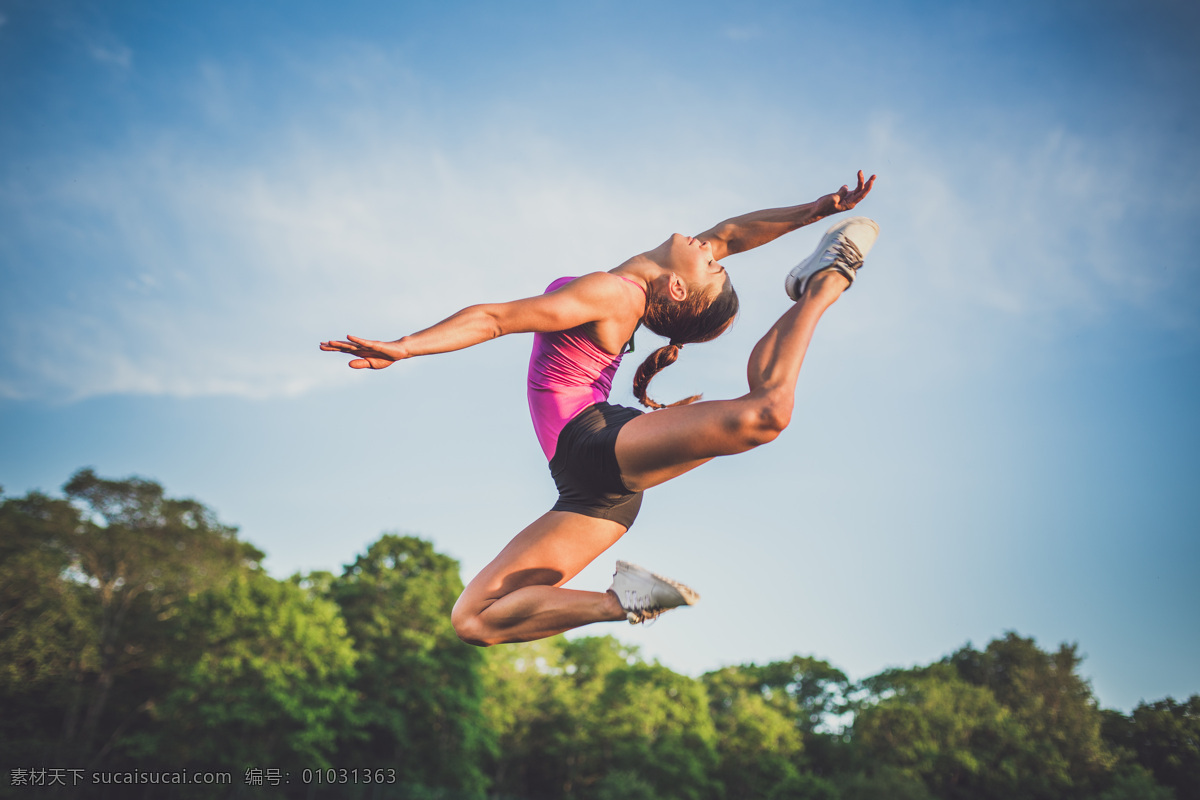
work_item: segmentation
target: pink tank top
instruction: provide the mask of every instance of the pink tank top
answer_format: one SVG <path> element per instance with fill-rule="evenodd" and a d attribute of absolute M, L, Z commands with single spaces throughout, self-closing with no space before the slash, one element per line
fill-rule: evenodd
<path fill-rule="evenodd" d="M 528 374 L 528 401 L 535 432 L 547 459 L 553 459 L 560 433 L 567 423 L 588 406 L 607 400 L 611 391 L 612 381 L 621 361 L 621 355 L 614 355 L 601 350 L 579 327 L 565 331 L 548 333 L 535 333 Z M 544 292 L 552 292 L 573 281 L 575 277 L 563 277 L 552 282 Z M 636 282 L 621 278 L 640 288 Z"/>

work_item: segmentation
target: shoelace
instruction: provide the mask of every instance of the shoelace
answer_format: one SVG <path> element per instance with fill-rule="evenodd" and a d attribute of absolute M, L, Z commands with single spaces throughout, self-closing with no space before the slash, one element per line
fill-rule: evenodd
<path fill-rule="evenodd" d="M 623 608 L 629 613 L 634 613 L 638 618 L 638 622 L 643 623 L 647 622 L 647 612 L 653 612 L 649 619 L 654 620 L 664 609 L 653 605 L 652 596 L 641 596 L 634 590 L 626 589 L 624 595 Z"/>
<path fill-rule="evenodd" d="M 854 271 L 861 267 L 864 262 L 864 257 L 854 242 L 847 238 L 838 238 L 827 251 L 827 255 L 832 253 L 833 257 L 830 262 L 831 266 L 838 265 Z"/>

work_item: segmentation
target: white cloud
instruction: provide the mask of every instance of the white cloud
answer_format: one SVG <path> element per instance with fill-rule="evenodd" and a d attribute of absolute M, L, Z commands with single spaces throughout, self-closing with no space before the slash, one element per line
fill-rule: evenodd
<path fill-rule="evenodd" d="M 207 145 L 202 135 L 178 129 L 143 131 L 125 148 L 44 164 L 29 181 L 0 188 L 0 198 L 26 248 L 11 251 L 15 277 L 29 254 L 47 265 L 43 276 L 21 276 L 33 303 L 6 311 L 0 395 L 68 399 L 111 393 L 265 396 L 301 393 L 351 375 L 334 356 L 317 352 L 317 341 L 351 332 L 383 337 L 408 333 L 469 303 L 534 293 L 559 274 L 607 269 L 679 227 L 770 203 L 793 173 L 807 175 L 799 201 L 830 187 L 811 185 L 833 163 L 861 162 L 881 174 L 878 190 L 861 210 L 882 220 L 883 233 L 870 277 L 881 289 L 863 293 L 845 324 L 899 351 L 938 334 L 945 359 L 980 359 L 981 326 L 1047 329 L 1132 306 L 1171 308 L 1183 325 L 1195 325 L 1186 301 L 1164 299 L 1161 273 L 1128 269 L 1143 244 L 1126 230 L 1144 166 L 1123 156 L 1123 143 L 1090 140 L 1057 126 L 1013 141 L 1005 130 L 973 144 L 951 148 L 883 113 L 820 150 L 793 142 L 787 175 L 779 171 L 779 150 L 766 147 L 714 154 L 681 148 L 655 158 L 631 152 L 626 169 L 612 169 L 621 153 L 579 154 L 541 130 L 538 109 L 506 108 L 475 119 L 470 137 L 446 144 L 457 123 L 423 111 L 418 84 L 402 65 L 376 50 L 341 52 L 328 65 L 306 64 L 316 94 L 305 107 L 284 108 L 271 128 L 248 114 L 265 88 L 216 64 L 203 64 L 191 94 L 212 124 L 238 133 L 239 149 Z M 748 309 L 739 337 L 755 338 L 774 307 L 754 293 L 777 293 L 777 278 L 735 272 Z M 813 240 L 800 236 L 743 260 L 773 271 Z M 792 135 L 794 120 L 764 115 L 782 130 L 755 135 Z"/>
<path fill-rule="evenodd" d="M 89 54 L 97 61 L 103 64 L 110 65 L 127 71 L 132 65 L 133 54 L 130 48 L 123 45 L 103 46 L 94 44 L 89 47 Z"/>
<path fill-rule="evenodd" d="M 457 305 L 536 292 L 567 263 L 601 270 L 612 250 L 595 231 L 639 228 L 641 209 L 627 207 L 612 185 L 549 157 L 507 162 L 500 155 L 528 145 L 519 141 L 502 142 L 490 166 L 481 169 L 423 143 L 354 143 L 332 164 L 326 143 L 301 137 L 252 167 L 166 143 L 70 165 L 21 215 L 49 214 L 30 227 L 42 236 L 64 235 L 54 246 L 56 279 L 44 275 L 46 284 L 72 285 L 74 292 L 40 297 L 38 308 L 15 309 L 4 325 L 26 341 L 8 348 L 0 393 L 70 399 L 105 393 L 266 396 L 295 393 L 342 378 L 344 359 L 316 351 L 317 341 L 351 332 L 380 337 L 404 334 L 452 312 Z M 24 187 L 18 187 L 6 203 L 21 206 Z"/>
<path fill-rule="evenodd" d="M 1168 261 L 1183 261 L 1190 244 L 1185 229 L 1168 230 L 1160 237 L 1153 228 L 1169 218 L 1185 219 L 1197 212 L 1195 198 L 1177 197 L 1160 204 L 1146 188 L 1144 176 L 1154 171 L 1152 163 L 1120 136 L 1088 138 L 1057 125 L 1013 135 L 1012 129 L 998 128 L 989 139 L 958 147 L 899 135 L 885 122 L 871 133 L 883 161 L 889 165 L 880 185 L 881 198 L 894 214 L 886 245 L 907 268 L 917 264 L 941 301 L 958 304 L 966 316 L 981 311 L 1007 317 L 1020 324 L 1052 329 L 1096 322 L 1115 312 L 1136 311 L 1173 317 L 1179 326 L 1197 328 L 1188 298 L 1195 299 L 1197 271 L 1185 268 L 1170 279 L 1157 267 Z"/>

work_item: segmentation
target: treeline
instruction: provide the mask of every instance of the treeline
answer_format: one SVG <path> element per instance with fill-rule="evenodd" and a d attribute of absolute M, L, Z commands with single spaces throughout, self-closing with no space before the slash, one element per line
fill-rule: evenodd
<path fill-rule="evenodd" d="M 614 800 L 934 800 L 1200 800 L 1200 696 L 1141 705 L 1130 715 L 1098 708 L 1073 645 L 1049 653 L 1011 632 L 980 650 L 967 646 L 933 665 L 882 673 L 857 683 L 824 661 L 798 656 L 780 663 L 728 667 L 693 679 L 646 660 L 611 637 L 566 638 L 480 650 L 458 642 L 448 616 L 462 585 L 457 563 L 417 537 L 385 535 L 339 574 L 320 572 L 277 581 L 261 568 L 262 555 L 197 501 L 168 498 L 152 480 L 105 480 L 84 469 L 67 482 L 62 499 L 34 493 L 0 502 L 0 793 L 108 798 L 478 798 Z M 174 783 L 182 772 L 229 774 L 228 783 Z"/>

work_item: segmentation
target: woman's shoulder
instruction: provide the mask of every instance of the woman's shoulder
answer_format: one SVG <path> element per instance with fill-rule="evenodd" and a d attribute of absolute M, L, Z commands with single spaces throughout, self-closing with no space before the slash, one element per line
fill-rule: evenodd
<path fill-rule="evenodd" d="M 554 291 L 571 285 L 574 290 L 595 293 L 629 295 L 642 299 L 646 297 L 647 292 L 646 288 L 636 281 L 626 277 L 610 272 L 593 272 L 577 277 L 565 277 L 557 279 L 549 285 L 546 291 Z"/>
<path fill-rule="evenodd" d="M 578 285 L 581 296 L 586 296 L 590 302 L 602 305 L 610 314 L 605 316 L 615 316 L 621 318 L 622 323 L 631 321 L 636 325 L 644 313 L 648 297 L 647 290 L 635 280 L 609 272 L 594 272 L 576 278 L 572 285 Z"/>
<path fill-rule="evenodd" d="M 601 349 L 612 354 L 619 353 L 640 321 L 645 309 L 645 290 L 634 281 L 608 272 L 593 272 L 571 279 L 559 279 L 566 281 L 554 291 L 570 296 L 573 302 L 579 303 L 598 312 L 592 321 L 583 325 L 580 330 Z"/>

